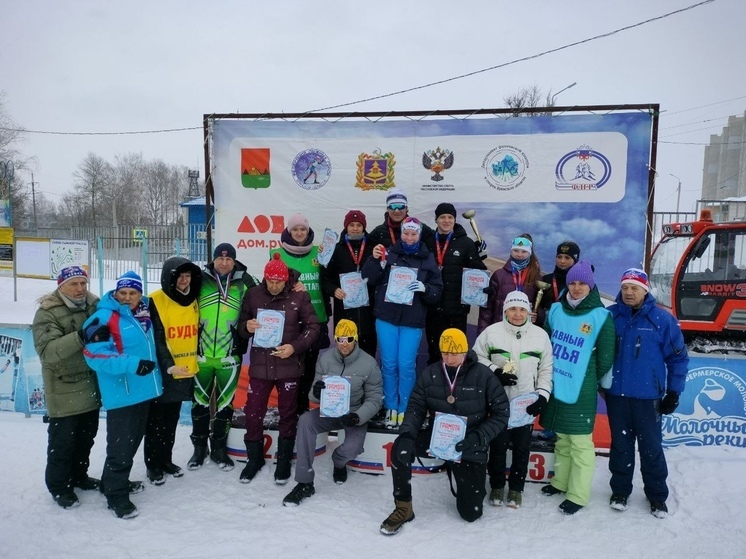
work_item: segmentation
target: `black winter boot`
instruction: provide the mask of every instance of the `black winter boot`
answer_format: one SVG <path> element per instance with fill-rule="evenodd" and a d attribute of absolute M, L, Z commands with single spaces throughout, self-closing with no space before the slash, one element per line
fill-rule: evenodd
<path fill-rule="evenodd" d="M 247 454 L 247 463 L 240 475 L 239 481 L 246 484 L 250 483 L 265 463 L 263 445 L 263 440 L 258 441 L 250 441 L 246 442 Z"/>
<path fill-rule="evenodd" d="M 234 463 L 228 455 L 226 446 L 227 442 L 227 436 L 220 439 L 211 439 L 210 443 L 211 447 L 210 459 L 223 471 L 231 471 L 234 467 Z"/>
<path fill-rule="evenodd" d="M 187 466 L 189 470 L 198 470 L 203 465 L 208 453 L 207 444 L 208 436 L 199 436 L 191 435 L 190 437 L 194 446 L 194 452 L 192 456 L 188 461 Z"/>
<path fill-rule="evenodd" d="M 295 443 L 295 439 L 286 439 L 281 437 L 278 439 L 277 458 L 277 462 L 274 477 L 276 485 L 283 485 L 287 483 L 291 475 L 291 464 Z"/>

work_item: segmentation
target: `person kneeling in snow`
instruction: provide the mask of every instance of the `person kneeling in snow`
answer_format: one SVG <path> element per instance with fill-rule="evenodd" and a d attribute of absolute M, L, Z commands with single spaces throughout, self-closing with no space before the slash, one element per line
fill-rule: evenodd
<path fill-rule="evenodd" d="M 318 408 L 302 414 L 298 422 L 297 443 L 297 458 L 295 474 L 296 486 L 282 501 L 285 506 L 299 505 L 302 501 L 315 493 L 313 463 L 317 434 L 334 430 L 344 429 L 344 442 L 334 450 L 332 456 L 333 466 L 333 479 L 338 485 L 347 481 L 347 462 L 362 453 L 367 430 L 367 423 L 381 408 L 383 395 L 381 371 L 375 359 L 358 347 L 358 330 L 355 323 L 343 318 L 336 326 L 334 334 L 336 348 L 323 353 L 316 364 L 315 380 L 309 395 L 310 402 L 318 403 L 326 386 L 323 379 L 329 376 L 341 376 L 350 382 L 350 411 L 339 417 L 322 417 Z"/>
<path fill-rule="evenodd" d="M 478 362 L 475 352 L 468 349 L 466 335 L 460 329 L 448 328 L 440 337 L 441 362 L 431 364 L 419 374 L 391 452 L 391 464 L 396 508 L 380 526 L 380 531 L 387 536 L 398 533 L 404 524 L 414 519 L 411 490 L 411 468 L 416 449 L 418 455 L 424 456 L 431 437 L 433 421 L 437 412 L 461 416 L 466 419 L 466 434 L 464 439 L 455 445 L 455 451 L 462 453 L 460 462 L 447 461 L 446 466 L 456 482 L 458 512 L 465 521 L 472 522 L 481 517 L 485 494 L 486 468 L 488 444 L 506 427 L 509 416 L 508 399 L 500 382 L 488 367 Z M 428 429 L 420 431 L 428 413 L 431 420 Z"/>

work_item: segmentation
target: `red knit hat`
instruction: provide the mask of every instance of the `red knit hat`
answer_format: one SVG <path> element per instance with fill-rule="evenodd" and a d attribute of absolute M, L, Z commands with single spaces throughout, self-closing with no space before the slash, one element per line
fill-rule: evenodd
<path fill-rule="evenodd" d="M 344 219 L 344 229 L 346 230 L 349 224 L 353 222 L 361 223 L 365 230 L 367 226 L 367 222 L 365 214 L 359 210 L 350 210 L 346 215 Z"/>
<path fill-rule="evenodd" d="M 265 265 L 264 274 L 264 280 L 285 281 L 289 280 L 289 273 L 287 265 L 280 259 L 280 254 L 276 252 L 273 254 L 273 258 Z"/>

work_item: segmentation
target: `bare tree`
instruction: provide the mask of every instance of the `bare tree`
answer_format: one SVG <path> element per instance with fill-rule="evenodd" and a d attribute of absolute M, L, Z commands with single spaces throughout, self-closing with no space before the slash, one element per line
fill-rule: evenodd
<path fill-rule="evenodd" d="M 0 177 L 5 180 L 2 187 L 8 187 L 11 206 L 13 223 L 18 223 L 28 214 L 28 199 L 31 194 L 26 181 L 26 175 L 35 159 L 24 156 L 20 150 L 19 145 L 25 138 L 25 130 L 12 120 L 6 110 L 5 94 L 3 90 L 0 94 L 0 162 L 12 169 L 13 173 L 13 178 L 9 180 L 4 177 Z"/>
<path fill-rule="evenodd" d="M 554 107 L 551 88 L 545 97 L 543 91 L 538 85 L 534 85 L 520 89 L 517 93 L 512 94 L 504 98 L 503 100 L 507 107 L 515 111 L 511 116 L 529 116 L 529 114 L 522 111 L 526 108 L 545 107 Z M 551 111 L 539 113 L 530 113 L 530 116 L 543 115 L 551 114 Z"/>
<path fill-rule="evenodd" d="M 80 195 L 81 202 L 84 198 L 90 205 L 90 211 L 91 225 L 95 228 L 102 223 L 101 216 L 107 215 L 111 207 L 111 197 L 109 196 L 112 180 L 112 166 L 101 157 L 90 151 L 79 165 L 78 169 L 73 175 L 75 179 L 75 192 Z"/>
<path fill-rule="evenodd" d="M 116 224 L 136 225 L 141 223 L 143 215 L 142 194 L 142 185 L 146 175 L 146 165 L 141 153 L 130 153 L 122 155 L 117 155 L 113 166 L 112 215 L 116 217 Z"/>

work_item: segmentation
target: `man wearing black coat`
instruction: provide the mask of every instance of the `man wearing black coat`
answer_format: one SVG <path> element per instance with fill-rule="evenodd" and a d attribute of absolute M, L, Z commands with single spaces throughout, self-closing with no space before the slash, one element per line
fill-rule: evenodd
<path fill-rule="evenodd" d="M 455 207 L 449 203 L 440 203 L 435 210 L 437 228 L 433 236 L 425 241 L 426 246 L 435 257 L 443 280 L 443 291 L 438 304 L 428 306 L 426 321 L 426 335 L 428 347 L 428 364 L 436 363 L 441 360 L 439 342 L 442 332 L 450 327 L 466 332 L 468 314 L 471 306 L 461 303 L 462 273 L 465 268 L 487 270 L 474 241 L 468 237 L 464 228 L 456 222 L 457 213 Z"/>
<path fill-rule="evenodd" d="M 466 421 L 466 437 L 455 445 L 455 451 L 462 453 L 460 462 L 447 461 L 446 465 L 456 484 L 458 513 L 465 521 L 472 522 L 481 517 L 485 495 L 486 467 L 489 443 L 506 427 L 509 417 L 509 402 L 501 383 L 489 368 L 479 363 L 473 350 L 468 350 L 465 332 L 455 329 L 445 330 L 440 339 L 440 349 L 443 356 L 443 362 L 431 364 L 419 374 L 397 437 L 391 449 L 391 464 L 396 508 L 382 524 L 379 530 L 386 535 L 397 534 L 404 524 L 414 519 L 411 489 L 411 466 L 416 451 L 419 456 L 428 448 L 435 414 L 439 412 L 463 417 Z M 430 424 L 427 430 L 420 431 L 429 411 Z"/>

